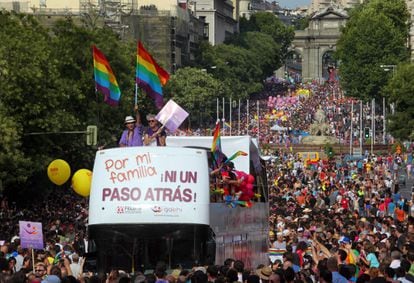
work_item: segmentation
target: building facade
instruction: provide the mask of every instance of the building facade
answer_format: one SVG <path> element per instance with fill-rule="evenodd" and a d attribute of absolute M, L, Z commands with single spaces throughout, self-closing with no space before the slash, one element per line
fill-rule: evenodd
<path fill-rule="evenodd" d="M 196 5 L 194 8 L 195 10 L 196 17 L 204 20 L 208 25 L 208 40 L 212 45 L 216 45 L 222 43 L 230 36 L 237 32 L 238 28 L 237 21 L 233 17 L 233 2 L 229 0 L 197 0 Z"/>
<path fill-rule="evenodd" d="M 360 4 L 365 0 L 312 0 L 311 4 L 309 8 L 309 13 L 313 13 L 327 8 L 331 6 L 335 6 L 335 5 L 342 8 L 347 9 L 354 7 L 356 4 Z"/>
<path fill-rule="evenodd" d="M 193 61 L 200 42 L 207 37 L 205 20 L 198 18 L 187 8 L 187 1 L 177 0 L 116 0 L 107 1 L 99 0 L 59 0 L 21 1 L 5 2 L 0 1 L 0 7 L 18 12 L 34 14 L 45 26 L 52 25 L 55 20 L 70 17 L 76 24 L 91 26 L 109 26 L 123 38 L 141 40 L 145 46 L 163 67 L 172 72 L 177 68 L 184 65 L 189 65 Z"/>

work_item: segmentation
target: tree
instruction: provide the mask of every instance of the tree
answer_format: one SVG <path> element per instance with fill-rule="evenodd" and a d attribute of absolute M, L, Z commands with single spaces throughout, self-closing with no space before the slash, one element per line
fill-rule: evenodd
<path fill-rule="evenodd" d="M 403 64 L 398 66 L 398 70 L 390 81 L 385 90 L 389 95 L 389 102 L 394 103 L 395 109 L 395 114 L 388 117 L 389 119 L 388 129 L 395 138 L 402 140 L 412 139 L 414 136 L 414 100 L 412 96 L 414 92 L 414 64 Z"/>
<path fill-rule="evenodd" d="M 249 20 L 244 20 L 246 19 L 240 21 L 240 34 L 251 31 L 256 31 L 264 33 L 271 36 L 275 42 L 280 45 L 280 65 L 275 68 L 276 69 L 282 65 L 284 59 L 288 53 L 288 49 L 291 43 L 294 38 L 294 31 L 293 27 L 289 26 L 289 27 L 282 23 L 280 19 L 276 17 L 273 13 L 265 12 L 259 12 L 252 15 Z"/>
<path fill-rule="evenodd" d="M 309 27 L 310 20 L 310 16 L 308 14 L 308 16 L 297 18 L 294 20 L 294 24 L 295 30 L 304 30 Z"/>
<path fill-rule="evenodd" d="M 340 73 L 342 86 L 348 95 L 366 100 L 382 96 L 382 90 L 386 83 L 387 74 L 382 70 L 381 65 L 386 64 L 397 64 L 408 59 L 408 52 L 405 45 L 407 37 L 407 26 L 400 23 L 408 20 L 407 11 L 403 0 L 392 1 L 388 0 L 374 0 L 352 11 L 350 18 L 338 42 L 336 55 L 340 62 Z M 385 8 L 392 4 L 398 7 L 390 12 Z"/>
<path fill-rule="evenodd" d="M 216 102 L 216 98 L 224 97 L 228 90 L 225 85 L 204 70 L 202 70 L 195 68 L 186 67 L 177 70 L 177 71 L 170 79 L 168 84 L 165 89 L 165 96 L 170 97 L 190 114 L 190 119 L 194 121 L 198 118 L 199 121 L 215 121 Z"/>
<path fill-rule="evenodd" d="M 240 35 L 239 40 L 239 45 L 252 53 L 252 64 L 257 64 L 259 69 L 261 70 L 261 73 L 258 73 L 259 76 L 253 79 L 257 81 L 261 81 L 265 78 L 270 74 L 272 74 L 275 69 L 279 67 L 281 59 L 281 50 L 280 45 L 276 43 L 270 35 L 264 33 L 258 32 L 247 32 Z"/>
<path fill-rule="evenodd" d="M 14 199 L 29 199 L 40 191 L 54 188 L 47 178 L 46 171 L 47 165 L 56 158 L 66 159 L 74 171 L 81 168 L 91 168 L 96 149 L 85 146 L 85 135 L 48 134 L 32 135 L 32 133 L 42 133 L 74 131 L 85 131 L 88 124 L 96 124 L 99 128 L 99 144 L 115 145 L 122 130 L 123 117 L 132 113 L 133 103 L 134 75 L 136 45 L 131 42 L 121 42 L 110 29 L 96 29 L 90 30 L 78 27 L 69 19 L 58 23 L 50 30 L 39 24 L 35 18 L 29 15 L 0 12 L 0 66 L 0 87 L 2 91 L 0 98 L 0 149 L 0 177 L 8 195 Z M 120 107 L 115 108 L 104 104 L 102 94 L 95 93 L 94 86 L 92 56 L 91 47 L 95 43 L 106 55 L 114 71 L 122 91 Z M 140 98 L 141 112 L 149 111 L 145 105 L 151 100 Z"/>
<path fill-rule="evenodd" d="M 241 99 L 245 99 L 250 94 L 261 90 L 262 88 L 263 73 L 261 69 L 260 62 L 256 61 L 255 52 L 237 45 L 229 44 L 222 44 L 212 47 L 206 46 L 201 56 L 201 64 L 203 64 L 205 69 L 209 72 L 217 79 L 223 82 L 223 84 L 227 86 L 228 91 L 224 94 L 226 98 Z"/>

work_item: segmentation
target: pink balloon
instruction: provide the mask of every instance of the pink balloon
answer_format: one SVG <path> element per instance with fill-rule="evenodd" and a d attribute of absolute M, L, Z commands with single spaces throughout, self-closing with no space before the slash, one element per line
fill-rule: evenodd
<path fill-rule="evenodd" d="M 249 174 L 247 178 L 247 182 L 250 184 L 253 184 L 255 180 L 254 176 L 250 174 Z"/>

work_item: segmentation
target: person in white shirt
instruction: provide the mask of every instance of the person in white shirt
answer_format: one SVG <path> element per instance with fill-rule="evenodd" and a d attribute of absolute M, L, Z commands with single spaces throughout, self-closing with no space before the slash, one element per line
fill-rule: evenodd
<path fill-rule="evenodd" d="M 78 254 L 74 253 L 73 255 L 72 253 L 72 263 L 70 264 L 70 268 L 72 272 L 72 274 L 77 280 L 80 277 L 82 269 L 81 266 L 80 258 Z"/>
<path fill-rule="evenodd" d="M 391 258 L 392 260 L 390 266 L 392 269 L 396 269 L 400 267 L 401 263 L 401 253 L 399 251 L 395 250 L 391 252 Z"/>
<path fill-rule="evenodd" d="M 284 239 L 282 231 L 277 233 L 277 238 L 275 242 L 273 242 L 272 247 L 275 249 L 282 250 L 286 250 L 286 241 Z"/>

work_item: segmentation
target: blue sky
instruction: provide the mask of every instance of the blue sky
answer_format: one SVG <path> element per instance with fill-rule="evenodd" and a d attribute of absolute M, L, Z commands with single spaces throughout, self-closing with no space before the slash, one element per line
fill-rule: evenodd
<path fill-rule="evenodd" d="M 281 7 L 292 8 L 298 7 L 307 6 L 311 4 L 311 0 L 275 0 L 278 2 Z"/>

